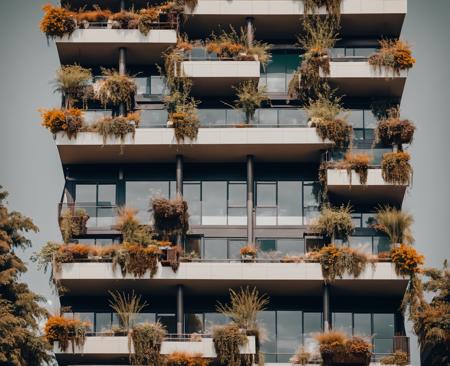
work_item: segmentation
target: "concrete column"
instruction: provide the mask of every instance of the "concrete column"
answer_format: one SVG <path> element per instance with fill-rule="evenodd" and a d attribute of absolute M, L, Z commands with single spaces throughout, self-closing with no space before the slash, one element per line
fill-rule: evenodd
<path fill-rule="evenodd" d="M 125 0 L 120 0 L 120 10 L 123 11 L 125 10 Z"/>
<path fill-rule="evenodd" d="M 254 158 L 252 155 L 248 155 L 247 158 L 247 240 L 249 243 L 253 243 L 255 238 L 254 237 L 253 206 L 254 208 Z"/>
<path fill-rule="evenodd" d="M 330 318 L 330 288 L 329 284 L 325 283 L 323 287 L 323 328 L 324 332 L 328 331 L 331 329 Z"/>
<path fill-rule="evenodd" d="M 182 196 L 183 194 L 183 155 L 177 155 L 176 158 L 176 195 L 178 196 Z"/>
<path fill-rule="evenodd" d="M 177 285 L 177 334 L 180 335 L 184 333 L 184 300 L 183 285 Z"/>
<path fill-rule="evenodd" d="M 122 47 L 120 48 L 119 49 L 119 74 L 121 75 L 125 75 L 126 73 L 126 48 Z M 119 114 L 123 116 L 124 114 L 125 116 L 125 107 L 124 103 L 121 103 L 119 106 Z"/>
<path fill-rule="evenodd" d="M 247 37 L 248 47 L 252 47 L 254 39 L 254 18 L 252 17 L 247 17 L 246 19 L 246 23 Z"/>

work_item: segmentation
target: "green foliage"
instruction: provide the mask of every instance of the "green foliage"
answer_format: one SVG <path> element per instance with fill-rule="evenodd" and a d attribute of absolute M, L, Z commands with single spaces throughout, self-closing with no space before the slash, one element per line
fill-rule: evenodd
<path fill-rule="evenodd" d="M 55 82 L 55 91 L 60 92 L 63 97 L 66 110 L 67 109 L 72 107 L 73 103 L 81 99 L 85 104 L 89 98 L 93 96 L 93 89 L 91 85 L 92 77 L 92 73 L 90 69 L 84 68 L 76 64 L 72 65 L 63 65 L 57 70 Z"/>
<path fill-rule="evenodd" d="M 132 365 L 141 365 L 164 366 L 164 358 L 160 353 L 161 345 L 167 333 L 165 327 L 158 322 L 151 324 L 142 324 L 133 327 L 132 334 L 132 338 L 135 354 L 130 357 Z"/>
<path fill-rule="evenodd" d="M 224 305 L 219 303 L 216 310 L 229 318 L 241 329 L 257 329 L 257 316 L 259 312 L 265 310 L 269 302 L 269 297 L 265 294 L 260 296 L 258 290 L 254 287 L 251 291 L 249 286 L 242 288 L 237 292 L 232 289 L 229 290 L 230 294 L 230 303 Z"/>
<path fill-rule="evenodd" d="M 40 365 L 51 360 L 51 356 L 48 352 L 50 348 L 44 337 L 39 335 L 39 321 L 47 317 L 48 313 L 45 309 L 39 306 L 39 302 L 44 301 L 42 297 L 30 291 L 27 285 L 19 281 L 19 276 L 27 271 L 26 264 L 16 255 L 16 250 L 30 247 L 32 242 L 24 235 L 29 232 L 37 232 L 38 228 L 33 223 L 31 219 L 15 211 L 10 212 L 4 203 L 7 194 L 0 185 L 0 364 L 7 366 L 34 365 Z"/>
<path fill-rule="evenodd" d="M 240 110 L 244 112 L 246 117 L 246 123 L 250 124 L 253 120 L 256 109 L 260 107 L 262 103 L 268 100 L 268 98 L 265 93 L 266 93 L 266 87 L 259 87 L 257 82 L 247 80 L 241 83 L 236 87 L 234 87 L 238 98 L 235 102 L 235 107 Z"/>
<path fill-rule="evenodd" d="M 412 235 L 412 226 L 414 222 L 413 216 L 394 207 L 386 206 L 381 206 L 377 211 L 375 228 L 383 232 L 388 235 L 391 243 L 402 243 L 411 244 L 415 241 Z"/>

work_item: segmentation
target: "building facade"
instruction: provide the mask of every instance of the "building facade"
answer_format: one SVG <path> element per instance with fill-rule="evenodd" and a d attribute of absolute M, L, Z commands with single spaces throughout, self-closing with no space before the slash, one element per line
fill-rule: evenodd
<path fill-rule="evenodd" d="M 170 336 L 162 345 L 161 353 L 181 350 L 215 356 L 209 337 L 214 326 L 227 323 L 226 317 L 217 311 L 217 301 L 228 301 L 229 290 L 249 285 L 270 296 L 269 306 L 259 314 L 258 323 L 264 334 L 259 340 L 266 365 L 288 365 L 300 346 L 312 351 L 315 347 L 314 334 L 330 329 L 341 330 L 350 336 L 369 336 L 373 349 L 372 363 L 396 351 L 410 352 L 400 306 L 408 281 L 397 275 L 391 262 L 379 260 L 366 267 L 358 278 L 346 275 L 331 282 L 324 280 L 320 263 L 294 260 L 324 245 L 323 237 L 311 231 L 311 225 L 322 211 L 324 184 L 330 205 L 351 204 L 354 231 L 342 245 L 362 249 L 373 256 L 390 250 L 389 237 L 372 227 L 380 204 L 401 208 L 407 185 L 389 182 L 383 176 L 382 164 L 383 154 L 392 151 L 392 146 L 374 142 L 378 120 L 373 111 L 374 101 L 388 99 L 394 103 L 400 103 L 407 73 L 375 69 L 367 59 L 378 50 L 380 38 L 399 38 L 407 8 L 407 0 L 341 0 L 338 40 L 329 52 L 329 73 L 320 76 L 340 93 L 348 122 L 353 128 L 352 148 L 354 153 L 369 153 L 372 157 L 365 184 L 355 171 L 322 164 L 340 160 L 349 147 L 339 149 L 328 139 L 322 139 L 309 121 L 304 102 L 288 96 L 290 83 L 302 62 L 304 52 L 297 42 L 305 15 L 304 2 L 299 0 L 198 0 L 194 7 L 186 5 L 183 11 L 152 20 L 151 30 L 145 35 L 140 29 L 117 29 L 113 20 L 94 21 L 78 20 L 71 34 L 55 38 L 61 65 L 78 65 L 91 69 L 94 79 L 101 79 L 101 67 L 114 68 L 122 75 L 131 75 L 138 88 L 130 105 L 106 106 L 95 100 L 74 103 L 83 110 L 84 125 L 93 124 L 99 118 L 140 111 L 140 121 L 134 132 L 105 139 L 100 133 L 80 131 L 73 137 L 58 131 L 55 138 L 65 177 L 65 185 L 59 207 L 60 217 L 65 210 L 84 209 L 89 216 L 86 230 L 72 236 L 71 242 L 99 246 L 123 243 L 123 236 L 116 224 L 120 206 L 136 208 L 139 221 L 145 225 L 152 220 L 151 199 L 155 197 L 174 198 L 181 195 L 188 205 L 189 230 L 185 238 L 177 239 L 189 260 L 181 260 L 177 272 L 160 264 L 154 277 L 122 276 L 110 262 L 82 260 L 62 264 L 54 274 L 55 279 L 66 291 L 59 294 L 64 316 L 87 320 L 91 324 L 83 349 L 54 350 L 60 365 L 116 365 L 129 363 L 126 337 L 109 335 L 120 321 L 109 305 L 109 290 L 136 291 L 150 304 L 137 316 L 137 322 L 161 322 Z M 196 139 L 178 142 L 170 125 L 165 96 L 169 95 L 164 68 L 164 54 L 178 45 L 180 36 L 187 37 L 193 47 L 184 50 L 176 66 L 176 78 L 188 78 L 192 83 L 191 93 L 200 103 L 196 109 L 200 126 Z M 260 59 L 217 55 L 198 43 L 224 30 L 230 35 L 231 27 L 250 45 L 258 41 L 270 44 L 270 59 L 264 66 Z M 245 113 L 233 107 L 236 99 L 236 86 L 245 81 L 257 82 L 267 97 L 256 110 L 248 126 L 243 125 Z M 97 0 L 98 5 L 115 13 L 146 8 L 148 0 Z M 241 247 L 253 243 L 259 254 L 249 262 L 241 259 Z M 62 6 L 90 11 L 92 1 L 64 0 Z M 189 336 L 194 333 L 205 335 L 201 342 L 192 342 Z M 242 353 L 256 352 L 253 342 Z M 324 18 L 328 11 L 322 6 L 317 10 Z M 326 169 L 325 178 L 319 179 L 320 169 Z"/>

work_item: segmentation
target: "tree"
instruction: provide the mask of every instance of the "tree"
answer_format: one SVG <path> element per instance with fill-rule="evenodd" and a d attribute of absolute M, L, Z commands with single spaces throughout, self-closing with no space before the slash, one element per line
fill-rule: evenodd
<path fill-rule="evenodd" d="M 15 250 L 29 247 L 32 243 L 23 235 L 29 231 L 37 232 L 38 228 L 33 223 L 31 219 L 18 212 L 9 212 L 3 202 L 8 194 L 0 185 L 0 364 L 7 366 L 35 366 L 44 364 L 51 360 L 50 347 L 43 336 L 38 334 L 39 326 L 39 320 L 48 316 L 47 311 L 39 305 L 39 301 L 45 300 L 42 297 L 30 291 L 27 284 L 19 282 L 19 276 L 27 270 L 25 263 L 16 255 Z"/>
<path fill-rule="evenodd" d="M 418 337 L 421 351 L 429 355 L 429 361 L 425 365 L 450 365 L 450 271 L 446 261 L 442 270 L 432 268 L 424 270 L 423 273 L 428 279 L 423 285 L 423 290 L 433 294 L 433 297 L 429 303 L 422 297 L 420 304 L 416 309 L 410 309 L 413 322 L 414 330 Z"/>

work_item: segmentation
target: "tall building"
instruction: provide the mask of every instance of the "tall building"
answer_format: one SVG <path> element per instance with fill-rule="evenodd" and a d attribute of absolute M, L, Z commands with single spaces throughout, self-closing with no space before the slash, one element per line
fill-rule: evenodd
<path fill-rule="evenodd" d="M 399 147 L 375 139 L 378 120 L 374 105 L 399 104 L 407 76 L 406 68 L 391 69 L 382 62 L 378 67 L 369 61 L 370 55 L 379 54 L 379 39 L 399 39 L 407 8 L 407 0 L 360 0 L 322 1 L 278 0 L 208 0 L 164 5 L 151 1 L 151 11 L 147 0 L 96 0 L 101 11 L 87 0 L 62 0 L 59 31 L 55 22 L 42 26 L 55 41 L 61 65 L 77 65 L 90 70 L 90 80 L 74 91 L 63 87 L 62 112 L 67 125 L 56 125 L 47 114 L 47 126 L 52 130 L 66 180 L 59 206 L 59 223 L 67 242 L 102 247 L 125 241 L 117 222 L 122 206 L 137 209 L 136 216 L 143 225 L 153 222 L 151 199 L 183 197 L 188 206 L 189 232 L 164 238 L 183 248 L 183 252 L 164 248 L 155 275 L 123 275 L 108 257 L 83 253 L 53 268 L 64 316 L 89 322 L 89 331 L 82 347 L 54 348 L 59 365 L 114 365 L 130 363 L 127 337 L 114 331 L 121 321 L 110 305 L 110 291 L 128 292 L 133 290 L 149 304 L 136 316 L 135 323 L 160 321 L 168 333 L 160 348 L 163 355 L 182 350 L 215 360 L 216 354 L 211 335 L 214 326 L 229 322 L 217 309 L 217 302 L 229 302 L 229 290 L 251 285 L 270 298 L 268 306 L 258 314 L 259 337 L 248 336 L 248 342 L 240 350 L 242 354 L 255 354 L 259 347 L 267 365 L 291 365 L 290 359 L 302 345 L 307 353 L 318 349 L 314 335 L 332 328 L 348 335 L 370 337 L 373 364 L 396 351 L 410 353 L 400 306 L 409 279 L 397 274 L 393 264 L 382 254 L 390 251 L 391 239 L 373 225 L 380 204 L 400 208 L 409 182 L 386 176 L 384 156 Z M 314 119 L 310 104 L 321 95 L 329 95 L 326 89 L 311 90 L 315 77 L 335 90 L 345 111 L 338 110 L 331 119 L 347 120 L 354 130 L 351 143 L 338 141 Z M 356 275 L 348 273 L 334 279 L 325 278 L 323 265 L 316 254 L 333 239 L 339 245 L 363 251 L 377 258 Z M 350 204 L 353 227 L 348 238 L 325 234 L 314 226 L 324 207 Z M 320 23 L 319 18 L 336 26 L 337 40 L 323 53 L 301 47 L 296 37 L 308 34 L 307 18 Z M 367 153 L 372 156 L 366 174 L 344 156 L 351 146 L 354 155 Z M 198 135 L 191 138 L 174 135 L 193 114 L 198 116 Z M 237 103 L 242 85 L 250 87 L 250 96 L 262 96 L 252 111 Z M 187 91 L 199 103 L 196 108 L 187 96 L 172 97 L 176 90 Z M 307 65 L 314 67 L 310 80 L 304 73 Z M 118 74 L 102 72 L 102 68 L 116 69 Z M 267 53 L 264 43 L 271 45 Z"/>

